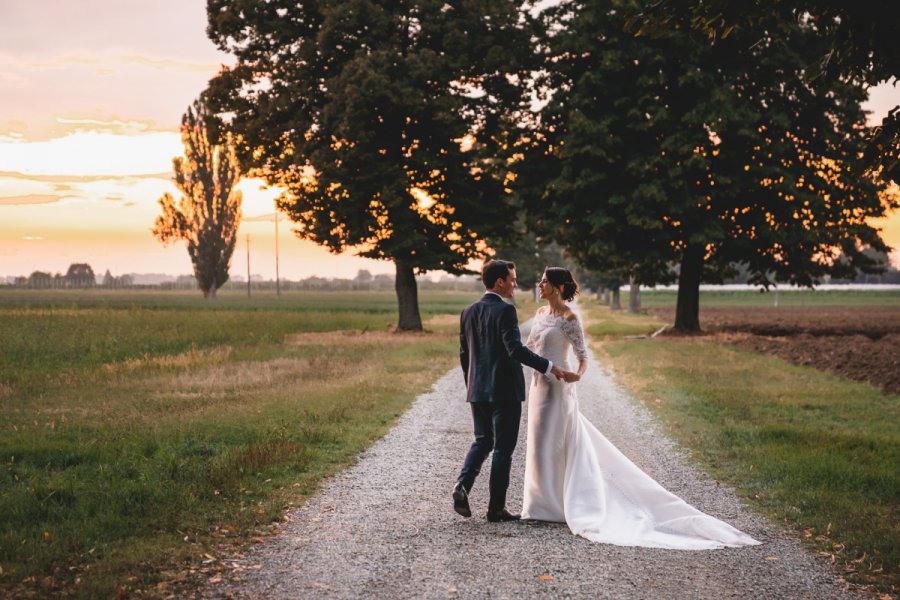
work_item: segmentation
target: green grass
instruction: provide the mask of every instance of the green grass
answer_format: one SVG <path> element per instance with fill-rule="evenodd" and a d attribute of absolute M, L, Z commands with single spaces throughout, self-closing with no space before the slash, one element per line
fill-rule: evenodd
<path fill-rule="evenodd" d="M 96 293 L 0 293 L 0 337 L 5 341 L 0 367 L 0 404 L 5 419 L 0 427 L 0 591 L 14 596 L 72 594 L 84 598 L 128 595 L 181 579 L 186 569 L 232 541 L 267 532 L 285 507 L 312 492 L 324 476 L 340 470 L 375 439 L 385 433 L 414 398 L 456 362 L 456 317 L 472 294 L 425 293 L 420 296 L 424 318 L 432 317 L 427 334 L 390 334 L 386 329 L 396 318 L 393 294 L 295 294 L 276 299 L 224 297 L 211 304 L 180 294 Z"/>
<path fill-rule="evenodd" d="M 625 340 L 620 331 L 650 330 L 658 325 L 652 317 L 623 315 L 594 304 L 589 309 L 589 329 L 603 358 L 616 372 L 619 380 L 659 416 L 674 437 L 693 452 L 715 477 L 729 482 L 747 501 L 776 521 L 790 525 L 827 557 L 833 556 L 849 580 L 895 594 L 900 583 L 900 472 L 900 396 L 884 394 L 871 385 L 853 382 L 825 372 L 722 345 L 702 337 Z"/>
<path fill-rule="evenodd" d="M 92 375 L 86 370 L 101 365 L 163 354 L 171 354 L 223 345 L 280 342 L 289 332 L 352 329 L 383 331 L 396 320 L 396 296 L 392 293 L 285 293 L 280 300 L 273 294 L 255 296 L 250 300 L 238 293 L 223 295 L 214 302 L 206 301 L 196 293 L 104 291 L 99 290 L 33 291 L 0 289 L 0 337 L 3 341 L 3 359 L 0 363 L 0 388 L 9 386 L 27 396 L 40 395 L 42 387 L 58 381 Z M 457 312 L 472 298 L 471 294 L 426 292 L 421 295 L 423 320 L 436 314 Z"/>
<path fill-rule="evenodd" d="M 704 306 L 772 306 L 776 304 L 780 306 L 864 306 L 877 305 L 900 306 L 900 290 L 815 290 L 795 289 L 765 292 L 748 290 L 701 290 L 700 295 L 701 311 Z M 663 290 L 641 289 L 642 306 L 648 308 L 675 306 L 677 295 L 676 290 Z M 629 293 L 625 286 L 621 291 L 620 304 L 627 309 Z"/>

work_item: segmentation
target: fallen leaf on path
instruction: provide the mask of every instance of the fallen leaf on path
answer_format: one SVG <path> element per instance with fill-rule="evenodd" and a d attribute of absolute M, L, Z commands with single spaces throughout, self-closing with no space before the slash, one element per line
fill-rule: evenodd
<path fill-rule="evenodd" d="M 553 580 L 553 576 L 551 575 L 541 575 L 538 577 L 539 581 L 551 581 Z"/>
<path fill-rule="evenodd" d="M 221 573 L 217 572 L 214 576 L 209 579 L 209 583 L 212 584 L 216 584 L 221 582 L 222 578 Z"/>
<path fill-rule="evenodd" d="M 767 556 L 766 555 L 765 560 L 771 561 L 775 561 L 779 560 L 779 558 L 774 556 Z"/>
<path fill-rule="evenodd" d="M 455 587 L 451 587 L 447 590 L 449 594 L 457 594 L 458 592 L 457 588 Z"/>

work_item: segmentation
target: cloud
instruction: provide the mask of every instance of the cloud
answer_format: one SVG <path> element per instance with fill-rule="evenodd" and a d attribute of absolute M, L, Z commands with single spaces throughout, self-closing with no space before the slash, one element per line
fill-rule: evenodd
<path fill-rule="evenodd" d="M 61 71 L 81 67 L 106 75 L 135 66 L 164 71 L 172 71 L 194 73 L 214 73 L 220 69 L 220 63 L 201 60 L 194 60 L 170 56 L 141 53 L 113 48 L 98 48 L 89 51 L 33 54 L 29 56 L 0 53 L 0 64 L 3 68 L 2 80 L 7 83 L 25 85 L 30 79 L 27 74 L 37 71 Z"/>
<path fill-rule="evenodd" d="M 14 131 L 10 131 L 4 134 L 0 134 L 0 143 L 16 143 L 24 141 L 24 137 L 21 133 Z"/>
<path fill-rule="evenodd" d="M 220 64 L 200 61 L 191 61 L 169 57 L 158 57 L 135 54 L 118 56 L 123 64 L 135 64 L 161 70 L 205 73 L 216 72 L 220 69 Z"/>
<path fill-rule="evenodd" d="M 74 189 L 71 184 L 75 183 L 82 184 L 97 181 L 120 181 L 127 182 L 145 180 L 161 180 L 170 181 L 172 177 L 171 171 L 156 173 L 129 175 L 99 175 L 89 176 L 81 175 L 77 176 L 65 175 L 31 174 L 8 171 L 0 171 L 0 191 L 11 181 L 54 184 L 52 190 L 57 191 L 69 191 Z"/>
<path fill-rule="evenodd" d="M 136 135 L 155 130 L 153 121 L 108 119 L 73 118 L 57 117 L 56 120 L 59 124 L 70 126 L 73 133 L 79 131 L 91 131 L 116 134 L 119 135 Z"/>
<path fill-rule="evenodd" d="M 7 171 L 28 175 L 105 176 L 140 175 L 154 175 L 170 171 L 172 158 L 184 152 L 178 132 L 150 132 L 127 135 L 100 130 L 79 130 L 64 136 L 44 141 L 30 142 L 0 142 L 0 162 Z"/>
<path fill-rule="evenodd" d="M 57 202 L 66 197 L 64 196 L 31 194 L 33 195 L 0 197 L 0 205 L 26 205 L 47 204 Z"/>
<path fill-rule="evenodd" d="M 20 209 L 30 215 L 41 206 L 54 211 L 56 206 L 83 205 L 89 207 L 80 209 L 88 219 L 97 219 L 97 208 L 101 211 L 116 206 L 116 210 L 138 208 L 145 211 L 149 206 L 155 211 L 156 201 L 165 191 L 175 191 L 170 176 L 102 176 L 80 177 L 55 175 L 49 176 L 31 176 L 12 173 L 0 173 L 0 206 L 6 206 L 4 218 L 0 220 L 0 229 L 5 219 L 14 221 L 25 213 L 14 212 Z"/>

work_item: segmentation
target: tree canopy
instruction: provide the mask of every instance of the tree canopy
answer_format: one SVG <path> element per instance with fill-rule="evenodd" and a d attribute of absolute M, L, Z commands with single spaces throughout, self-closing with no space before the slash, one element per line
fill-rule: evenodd
<path fill-rule="evenodd" d="M 692 29 L 701 33 L 713 44 L 736 33 L 749 42 L 768 38 L 788 43 L 798 23 L 820 41 L 818 52 L 807 55 L 802 75 L 809 81 L 821 78 L 853 81 L 868 85 L 894 80 L 900 75 L 900 55 L 897 51 L 897 41 L 900 37 L 900 21 L 886 15 L 881 3 L 862 1 L 840 3 L 827 0 L 806 0 L 798 1 L 774 0 L 763 3 L 737 3 L 724 0 L 662 0 L 638 6 L 626 18 L 626 28 L 638 35 L 654 36 L 663 35 L 672 29 Z M 884 179 L 900 184 L 900 106 L 896 106 L 883 118 L 881 124 L 870 131 L 869 144 L 855 166 L 861 171 L 874 170 Z"/>
<path fill-rule="evenodd" d="M 198 100 L 187 111 L 182 119 L 181 133 L 186 155 L 173 158 L 174 182 L 183 194 L 178 202 L 167 192 L 159 201 L 162 212 L 155 220 L 153 235 L 164 244 L 185 240 L 193 266 L 195 277 L 204 297 L 215 298 L 217 289 L 228 280 L 230 261 L 235 247 L 237 231 L 241 217 L 241 193 L 234 188 L 241 176 L 240 168 L 230 136 L 221 134 L 221 128 L 209 114 L 204 103 Z M 212 140 L 214 130 L 221 139 L 221 144 Z"/>
<path fill-rule="evenodd" d="M 900 37 L 900 21 L 885 16 L 880 3 L 863 1 L 851 2 L 835 2 L 828 0 L 771 0 L 767 2 L 737 3 L 726 0 L 662 0 L 635 6 L 629 13 L 625 23 L 627 29 L 640 35 L 659 35 L 672 28 L 680 29 L 691 28 L 702 33 L 712 42 L 726 38 L 736 32 L 746 39 L 765 35 L 789 40 L 797 23 L 803 25 L 823 42 L 817 54 L 808 55 L 804 70 L 810 79 L 823 75 L 831 77 L 850 76 L 872 85 L 896 77 L 900 71 L 900 55 L 896 51 L 897 41 Z"/>
<path fill-rule="evenodd" d="M 793 23 L 777 35 L 755 32 L 750 37 L 736 31 L 711 45 L 705 36 L 689 28 L 668 28 L 649 38 L 626 32 L 626 15 L 638 13 L 644 5 L 630 0 L 595 0 L 562 4 L 548 12 L 547 37 L 543 44 L 552 97 L 541 114 L 541 125 L 522 162 L 520 184 L 537 219 L 578 261 L 592 270 L 626 272 L 643 284 L 653 285 L 673 279 L 672 263 L 680 264 L 676 328 L 687 331 L 699 330 L 699 281 L 720 281 L 736 262 L 746 264 L 753 283 L 767 286 L 776 281 L 811 285 L 827 273 L 844 274 L 852 266 L 872 266 L 862 247 L 887 248 L 867 219 L 883 215 L 894 201 L 878 195 L 883 186 L 869 171 L 863 175 L 849 168 L 865 147 L 863 87 L 850 80 L 802 77 L 810 57 L 823 53 L 823 42 L 807 24 Z M 528 174 L 540 173 L 548 181 L 542 186 Z M 843 252 L 847 263 L 835 259 Z"/>
<path fill-rule="evenodd" d="M 531 55 L 530 33 L 515 1 L 475 0 L 470 2 L 349 0 L 298 2 L 247 0 L 208 0 L 209 36 L 220 48 L 237 56 L 236 64 L 211 80 L 206 96 L 240 136 L 242 161 L 270 183 L 287 188 L 278 203 L 294 222 L 296 234 L 338 253 L 349 249 L 363 257 L 394 261 L 399 305 L 399 329 L 421 329 L 414 274 L 431 270 L 463 273 L 469 261 L 486 253 L 483 240 L 502 233 L 508 226 L 507 156 L 517 133 L 514 115 L 527 101 L 523 82 Z"/>

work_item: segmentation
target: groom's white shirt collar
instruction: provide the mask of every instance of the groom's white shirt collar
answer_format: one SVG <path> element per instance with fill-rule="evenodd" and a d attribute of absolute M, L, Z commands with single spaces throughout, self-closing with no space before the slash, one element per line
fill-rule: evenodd
<path fill-rule="evenodd" d="M 498 293 L 488 290 L 486 290 L 484 295 L 491 294 L 496 296 L 502 300 L 503 298 Z"/>

